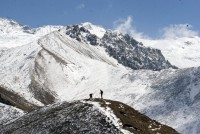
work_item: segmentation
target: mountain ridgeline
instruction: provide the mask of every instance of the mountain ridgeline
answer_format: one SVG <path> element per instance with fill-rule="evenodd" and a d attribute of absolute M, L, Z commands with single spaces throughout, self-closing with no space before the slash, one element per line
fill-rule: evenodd
<path fill-rule="evenodd" d="M 164 69 L 172 68 L 177 69 L 177 67 L 170 64 L 170 62 L 166 60 L 165 59 L 160 50 L 151 48 L 149 47 L 144 47 L 142 43 L 137 41 L 127 34 L 124 34 L 116 32 L 110 30 L 106 30 L 103 36 L 104 37 L 98 37 L 97 35 L 93 34 L 82 25 L 70 25 L 72 26 L 67 26 L 66 30 L 66 34 L 75 39 L 81 42 L 83 42 L 91 45 L 104 47 L 106 52 L 112 57 L 116 59 L 119 63 L 125 66 L 135 70 L 142 69 L 152 70 L 156 71 Z"/>

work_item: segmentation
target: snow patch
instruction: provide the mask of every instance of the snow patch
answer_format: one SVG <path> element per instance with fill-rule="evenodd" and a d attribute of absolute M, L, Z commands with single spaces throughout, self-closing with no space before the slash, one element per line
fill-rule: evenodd
<path fill-rule="evenodd" d="M 104 108 L 100 106 L 101 105 L 97 102 L 93 102 L 91 101 L 86 103 L 92 104 L 103 114 L 107 116 L 107 122 L 109 122 L 113 123 L 116 127 L 117 128 L 123 133 L 126 134 L 130 134 L 132 133 L 122 128 L 122 123 L 119 121 L 121 120 L 116 117 L 111 109 L 112 108 L 106 107 Z"/>

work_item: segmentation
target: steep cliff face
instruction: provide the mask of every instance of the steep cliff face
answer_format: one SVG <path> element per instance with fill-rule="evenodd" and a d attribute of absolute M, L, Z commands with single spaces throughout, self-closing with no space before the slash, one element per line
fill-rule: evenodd
<path fill-rule="evenodd" d="M 91 33 L 84 24 L 82 25 L 76 25 L 68 26 L 66 29 L 66 34 L 75 39 L 81 42 L 82 42 L 86 43 L 90 45 L 99 46 L 103 47 L 108 54 L 109 55 L 114 58 L 121 64 L 127 67 L 138 70 L 139 69 L 143 69 L 158 70 L 170 68 L 176 68 L 176 67 L 172 65 L 166 60 L 165 59 L 160 50 L 147 47 L 143 46 L 143 44 L 135 40 L 127 34 L 125 34 L 114 32 L 110 30 L 105 31 L 101 30 L 102 31 L 97 33 L 101 33 L 102 36 L 98 36 L 99 34 L 96 35 Z"/>
<path fill-rule="evenodd" d="M 103 38 L 102 38 L 104 46 L 109 55 L 113 57 L 120 63 L 125 66 L 129 67 L 136 70 L 141 69 L 160 70 L 170 68 L 176 68 L 176 67 L 171 65 L 168 61 L 166 61 L 160 50 L 151 48 L 149 47 L 144 47 L 143 44 L 135 40 L 127 34 L 125 35 L 118 33 L 114 33 L 110 31 L 106 32 Z"/>

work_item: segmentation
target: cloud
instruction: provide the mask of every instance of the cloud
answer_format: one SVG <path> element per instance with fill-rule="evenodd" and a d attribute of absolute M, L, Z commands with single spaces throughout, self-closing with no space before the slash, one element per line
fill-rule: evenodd
<path fill-rule="evenodd" d="M 193 27 L 191 25 L 187 24 L 172 24 L 168 26 L 161 29 L 159 32 L 159 35 L 160 39 L 172 39 L 184 37 L 190 37 L 199 36 L 199 33 L 197 31 L 193 30 Z M 129 16 L 125 19 L 119 19 L 115 21 L 114 21 L 113 25 L 113 29 L 116 31 L 126 34 L 128 34 L 134 38 L 138 40 L 145 40 L 145 39 L 149 40 L 154 39 L 141 32 L 139 32 L 137 31 L 135 26 L 133 25 L 133 21 L 131 16 Z M 154 31 L 157 32 L 158 32 L 158 31 Z"/>
<path fill-rule="evenodd" d="M 147 36 L 146 36 L 142 33 L 141 32 L 137 32 L 135 27 L 134 27 L 132 23 L 133 23 L 132 18 L 133 17 L 129 16 L 125 19 L 119 19 L 115 21 L 114 22 L 114 30 L 118 32 L 122 32 L 121 33 L 132 35 L 131 36 L 136 39 L 147 38 Z"/>
<path fill-rule="evenodd" d="M 84 5 L 83 3 L 79 5 L 78 4 L 77 9 L 81 9 L 85 7 L 85 3 Z"/>
<path fill-rule="evenodd" d="M 198 32 L 193 30 L 192 31 L 192 26 L 188 24 L 173 24 L 175 25 L 171 25 L 162 29 L 161 32 L 162 38 L 174 38 L 189 37 L 198 36 Z"/>

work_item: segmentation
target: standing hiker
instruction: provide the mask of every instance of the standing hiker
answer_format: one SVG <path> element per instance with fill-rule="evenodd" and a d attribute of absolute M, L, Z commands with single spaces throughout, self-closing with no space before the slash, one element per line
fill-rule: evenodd
<path fill-rule="evenodd" d="M 89 97 L 90 101 L 92 98 L 93 93 L 92 95 L 92 93 L 90 94 L 89 95 L 90 99 Z"/>
<path fill-rule="evenodd" d="M 103 92 L 104 91 L 100 90 L 101 99 L 103 99 Z"/>

